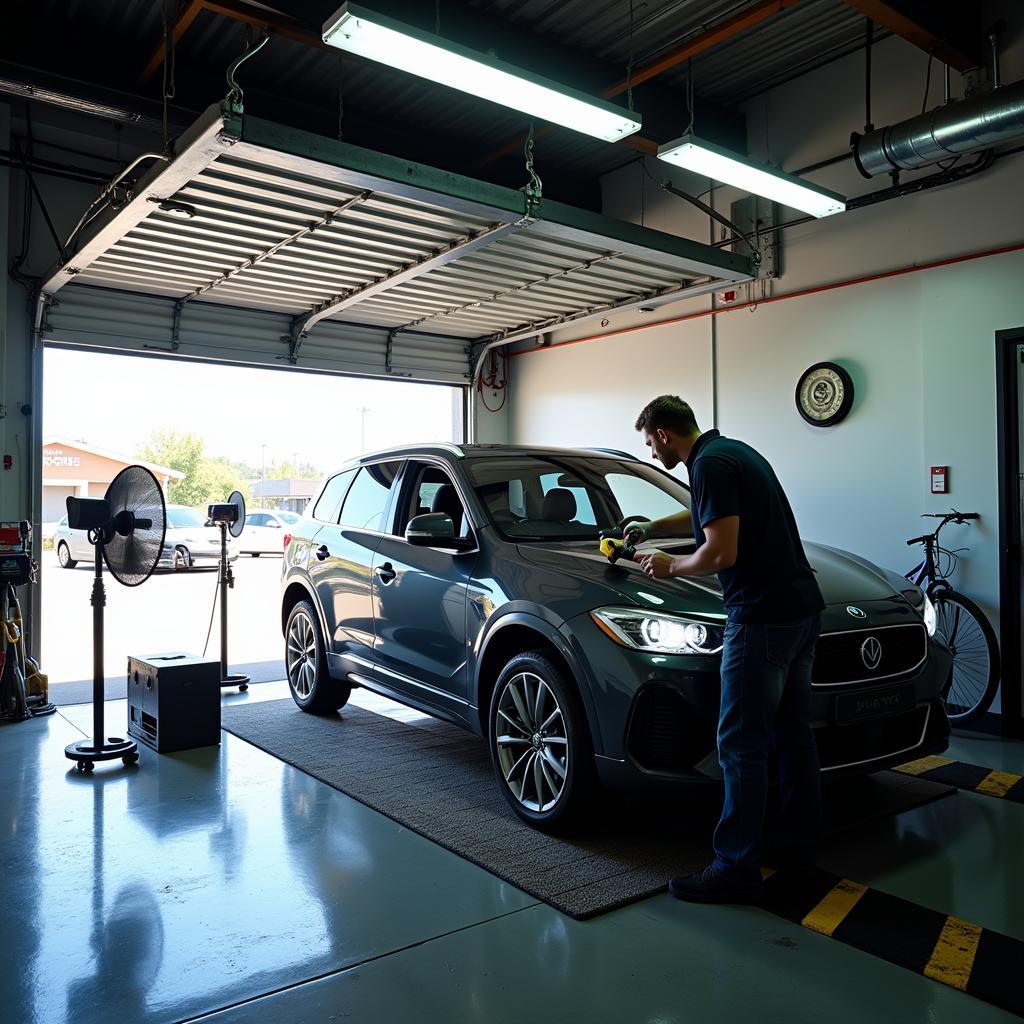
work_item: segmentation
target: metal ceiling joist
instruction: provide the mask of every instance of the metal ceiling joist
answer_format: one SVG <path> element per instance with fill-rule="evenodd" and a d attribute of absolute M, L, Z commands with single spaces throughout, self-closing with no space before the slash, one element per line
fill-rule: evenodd
<path fill-rule="evenodd" d="M 981 4 L 964 3 L 958 0 L 844 0 L 849 6 L 961 73 L 984 65 L 984 55 L 981 43 L 980 18 Z"/>
<path fill-rule="evenodd" d="M 707 245 L 490 184 L 246 116 L 236 117 L 212 107 L 183 139 L 173 162 L 148 172 L 123 208 L 99 214 L 82 232 L 76 252 L 46 277 L 43 294 L 53 298 L 66 283 L 159 297 L 149 308 L 169 314 L 165 336 L 174 350 L 195 343 L 188 310 L 197 302 L 274 315 L 258 322 L 268 326 L 284 315 L 288 327 L 271 342 L 261 338 L 262 349 L 288 347 L 274 359 L 315 359 L 334 368 L 319 336 L 335 336 L 331 324 L 363 325 L 379 350 L 382 373 L 398 363 L 404 335 L 437 339 L 447 375 L 453 353 L 499 339 L 518 337 L 622 309 L 661 304 L 751 279 L 748 259 Z"/>

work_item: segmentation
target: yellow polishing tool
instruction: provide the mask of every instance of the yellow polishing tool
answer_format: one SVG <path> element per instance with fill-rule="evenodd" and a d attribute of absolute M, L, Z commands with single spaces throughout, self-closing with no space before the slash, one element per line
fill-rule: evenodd
<path fill-rule="evenodd" d="M 620 558 L 624 558 L 628 560 L 634 560 L 636 549 L 632 546 L 627 546 L 622 539 L 610 536 L 602 536 L 600 540 L 600 552 L 614 565 Z"/>

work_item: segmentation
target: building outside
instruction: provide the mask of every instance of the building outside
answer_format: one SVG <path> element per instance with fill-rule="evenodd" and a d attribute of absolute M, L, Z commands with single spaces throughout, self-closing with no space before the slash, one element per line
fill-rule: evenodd
<path fill-rule="evenodd" d="M 263 481 L 257 480 L 250 483 L 251 493 L 251 507 L 256 508 L 269 508 L 302 513 L 308 503 L 319 490 L 322 483 L 320 479 L 311 480 L 299 479 L 276 479 Z"/>
<path fill-rule="evenodd" d="M 182 472 L 93 446 L 82 441 L 51 435 L 44 438 L 42 453 L 42 524 L 44 536 L 50 536 L 66 511 L 66 499 L 71 496 L 80 497 L 102 497 L 113 478 L 128 465 L 142 465 L 151 470 L 159 482 L 165 496 L 170 482 L 185 477 Z"/>

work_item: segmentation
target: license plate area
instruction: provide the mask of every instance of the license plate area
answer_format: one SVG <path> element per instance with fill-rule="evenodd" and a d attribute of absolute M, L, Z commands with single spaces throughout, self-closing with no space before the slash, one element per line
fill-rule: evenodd
<path fill-rule="evenodd" d="M 834 710 L 835 720 L 838 725 L 845 725 L 895 715 L 912 710 L 915 705 L 914 685 L 911 683 L 859 691 L 840 695 L 835 698 Z"/>

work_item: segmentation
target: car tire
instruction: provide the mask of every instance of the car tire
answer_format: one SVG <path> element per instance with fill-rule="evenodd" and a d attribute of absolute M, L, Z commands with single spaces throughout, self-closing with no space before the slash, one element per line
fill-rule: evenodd
<path fill-rule="evenodd" d="M 176 547 L 174 552 L 173 561 L 173 569 L 176 571 L 183 569 L 189 569 L 193 563 L 187 548 L 181 547 Z"/>
<path fill-rule="evenodd" d="M 57 552 L 58 561 L 62 568 L 71 569 L 75 568 L 78 564 L 76 560 L 71 557 L 68 545 L 63 541 L 58 543 Z"/>
<path fill-rule="evenodd" d="M 538 830 L 553 833 L 568 833 L 585 821 L 598 790 L 592 739 L 581 699 L 576 686 L 544 651 L 531 651 L 514 656 L 500 673 L 491 698 L 488 721 L 488 740 L 497 782 L 508 802 L 519 817 Z"/>
<path fill-rule="evenodd" d="M 285 667 L 292 697 L 299 708 L 313 714 L 328 714 L 336 711 L 347 703 L 351 694 L 351 687 L 331 677 L 328 671 L 325 647 L 317 613 L 309 601 L 299 601 L 290 611 L 285 630 Z"/>

